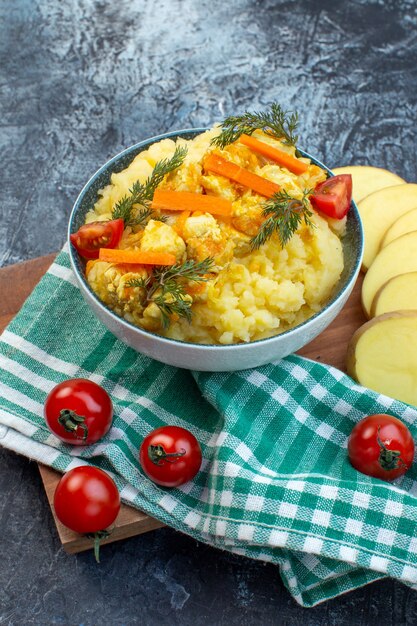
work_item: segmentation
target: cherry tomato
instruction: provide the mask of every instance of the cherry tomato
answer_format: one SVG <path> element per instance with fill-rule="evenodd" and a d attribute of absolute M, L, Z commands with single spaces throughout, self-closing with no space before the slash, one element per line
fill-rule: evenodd
<path fill-rule="evenodd" d="M 348 174 L 342 174 L 330 178 L 318 185 L 310 196 L 311 204 L 319 211 L 332 218 L 341 219 L 346 215 L 350 207 L 352 196 L 352 177 Z"/>
<path fill-rule="evenodd" d="M 112 401 L 104 389 L 92 381 L 80 378 L 66 380 L 53 388 L 46 399 L 44 409 L 45 420 L 50 430 L 65 443 L 77 445 L 88 445 L 94 443 L 103 437 L 108 431 L 112 423 L 113 411 Z"/>
<path fill-rule="evenodd" d="M 391 415 L 383 414 L 375 414 L 362 419 L 352 430 L 348 443 L 348 453 L 351 464 L 360 472 L 370 476 L 390 481 L 404 474 L 412 464 L 414 453 L 414 442 L 410 432 L 404 423 Z"/>
<path fill-rule="evenodd" d="M 94 540 L 94 549 L 96 560 L 99 561 L 99 550 L 100 540 L 108 536 L 110 532 L 106 530 L 115 520 L 120 510 L 120 496 L 116 485 L 111 477 L 101 469 L 90 466 L 81 466 L 68 471 L 61 479 L 56 488 L 54 496 L 54 507 L 56 515 L 62 524 L 77 533 L 91 535 Z"/>
<path fill-rule="evenodd" d="M 176 487 L 191 480 L 196 475 L 200 468 L 202 460 L 201 447 L 192 433 L 183 428 L 175 426 L 164 426 L 153 431 L 146 436 L 141 445 L 139 456 L 142 468 L 146 475 L 156 484 L 166 487 Z"/>
<path fill-rule="evenodd" d="M 98 221 L 83 225 L 76 233 L 70 235 L 70 240 L 80 255 L 87 259 L 95 259 L 99 257 L 99 248 L 115 248 L 120 241 L 124 230 L 124 223 L 123 219 L 118 219 L 107 221 Z"/>

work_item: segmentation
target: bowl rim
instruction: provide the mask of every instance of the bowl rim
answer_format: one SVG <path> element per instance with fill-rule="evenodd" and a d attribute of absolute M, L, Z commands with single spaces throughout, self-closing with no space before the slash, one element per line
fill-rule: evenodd
<path fill-rule="evenodd" d="M 88 294 L 105 315 L 109 315 L 113 320 L 128 329 L 133 330 L 147 338 L 151 338 L 162 344 L 175 345 L 183 349 L 199 349 L 207 351 L 229 351 L 248 348 L 248 346 L 271 343 L 283 337 L 287 337 L 292 333 L 308 327 L 316 321 L 324 312 L 328 311 L 336 304 L 346 291 L 352 288 L 360 271 L 364 250 L 364 231 L 357 206 L 352 198 L 350 209 L 354 216 L 359 232 L 359 248 L 356 252 L 356 258 L 341 292 L 336 290 L 332 296 L 321 309 L 299 324 L 276 335 L 251 341 L 232 344 L 212 344 L 192 342 L 166 337 L 140 327 L 118 315 L 102 302 L 92 289 L 80 269 L 81 264 L 80 257 L 71 244 L 70 236 L 74 231 L 73 224 L 81 203 L 92 184 L 122 158 L 134 153 L 133 158 L 148 147 L 155 143 L 164 139 L 176 138 L 182 135 L 191 135 L 196 136 L 210 129 L 212 127 L 198 127 L 169 131 L 138 142 L 122 150 L 108 160 L 93 173 L 82 188 L 75 201 L 70 214 L 67 231 L 67 241 L 72 269 L 78 280 Z M 326 171 L 330 178 L 334 176 L 333 172 L 319 160 L 302 149 L 297 148 L 298 152 Z"/>

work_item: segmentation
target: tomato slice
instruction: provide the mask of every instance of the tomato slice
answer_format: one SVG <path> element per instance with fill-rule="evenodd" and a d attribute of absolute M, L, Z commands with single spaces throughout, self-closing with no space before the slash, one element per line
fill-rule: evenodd
<path fill-rule="evenodd" d="M 341 219 L 346 215 L 350 207 L 352 196 L 352 177 L 348 174 L 342 174 L 330 178 L 318 185 L 310 196 L 310 200 L 314 208 L 332 218 Z"/>
<path fill-rule="evenodd" d="M 80 255 L 87 259 L 94 259 L 98 258 L 100 248 L 115 248 L 120 241 L 124 230 L 124 223 L 123 219 L 118 219 L 102 222 L 98 221 L 83 225 L 76 233 L 70 235 L 70 240 Z"/>

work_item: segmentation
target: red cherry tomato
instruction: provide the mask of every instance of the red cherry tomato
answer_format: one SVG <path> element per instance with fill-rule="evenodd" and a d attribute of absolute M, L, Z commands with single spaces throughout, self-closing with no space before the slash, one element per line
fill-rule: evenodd
<path fill-rule="evenodd" d="M 120 496 L 116 485 L 111 477 L 101 469 L 90 466 L 81 466 L 68 471 L 61 479 L 56 488 L 54 496 L 54 510 L 61 523 L 75 532 L 90 535 L 94 538 L 94 551 L 97 562 L 99 560 L 99 552 L 100 540 L 108 536 L 110 532 L 106 530 L 115 520 L 120 510 Z"/>
<path fill-rule="evenodd" d="M 348 445 L 348 453 L 351 464 L 360 472 L 370 476 L 390 481 L 404 474 L 412 464 L 414 453 L 414 442 L 410 432 L 404 423 L 391 415 L 383 414 L 375 414 L 365 418 L 355 425 L 349 438 Z"/>
<path fill-rule="evenodd" d="M 120 496 L 116 485 L 111 477 L 101 469 L 90 466 L 81 466 L 68 471 L 61 479 L 56 488 L 54 496 L 54 506 L 57 517 L 65 526 L 78 533 L 83 534 L 93 533 L 107 529 L 115 520 L 120 508 Z"/>
<path fill-rule="evenodd" d="M 202 458 L 200 445 L 192 433 L 183 428 L 175 426 L 164 426 L 153 431 L 146 436 L 141 445 L 139 455 L 140 463 L 144 472 L 156 484 L 166 487 L 176 487 L 191 480 L 200 469 Z"/>
<path fill-rule="evenodd" d="M 99 257 L 99 248 L 115 248 L 120 241 L 124 230 L 124 223 L 123 219 L 115 219 L 117 220 L 91 222 L 93 223 L 83 225 L 76 233 L 70 235 L 70 240 L 80 255 L 87 259 L 95 259 Z"/>
<path fill-rule="evenodd" d="M 80 378 L 66 380 L 53 388 L 46 399 L 44 409 L 45 420 L 50 430 L 59 438 L 66 443 L 76 445 L 88 445 L 94 443 L 103 437 L 108 431 L 112 423 L 113 409 L 112 401 L 104 389 L 92 381 Z"/>
<path fill-rule="evenodd" d="M 347 174 L 342 174 L 330 178 L 318 185 L 310 196 L 311 204 L 319 211 L 332 218 L 341 219 L 347 214 L 351 203 L 352 195 L 352 176 Z"/>

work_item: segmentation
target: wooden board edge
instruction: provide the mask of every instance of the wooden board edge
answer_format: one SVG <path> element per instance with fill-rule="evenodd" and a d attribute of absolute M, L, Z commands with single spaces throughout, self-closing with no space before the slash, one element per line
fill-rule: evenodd
<path fill-rule="evenodd" d="M 60 474 L 55 470 L 42 464 L 38 464 L 39 470 L 48 500 L 54 519 L 60 540 L 65 551 L 72 554 L 92 549 L 92 540 L 76 533 L 67 528 L 60 522 L 55 513 L 53 502 L 55 488 L 60 478 Z M 141 511 L 122 503 L 120 511 L 113 528 L 109 537 L 101 541 L 102 545 L 125 539 L 163 527 L 165 524 L 149 516 L 145 513 Z"/>
<path fill-rule="evenodd" d="M 340 330 L 344 330 L 346 336 L 353 333 L 365 320 L 362 312 L 357 305 L 362 280 L 360 276 L 353 292 L 343 310 L 332 324 L 323 332 L 327 334 L 325 346 L 320 336 L 297 353 L 320 362 L 328 362 L 345 372 L 345 365 L 340 353 Z M 0 270 L 2 284 L 7 285 L 14 281 L 20 286 L 18 292 L 8 299 L 7 305 L 2 308 L 0 302 L 0 329 L 4 328 L 6 324 L 18 311 L 26 298 L 54 260 L 56 255 L 52 254 L 46 256 L 7 267 Z M 91 540 L 74 533 L 61 524 L 55 514 L 53 504 L 53 496 L 61 475 L 56 471 L 43 465 L 39 465 L 39 469 L 51 510 L 53 514 L 59 537 L 65 551 L 72 554 L 93 548 Z M 102 540 L 104 544 L 131 537 L 163 527 L 163 523 L 128 505 L 122 504 L 121 510 L 112 533 L 109 538 Z M 326 353 L 325 358 L 322 351 Z"/>

